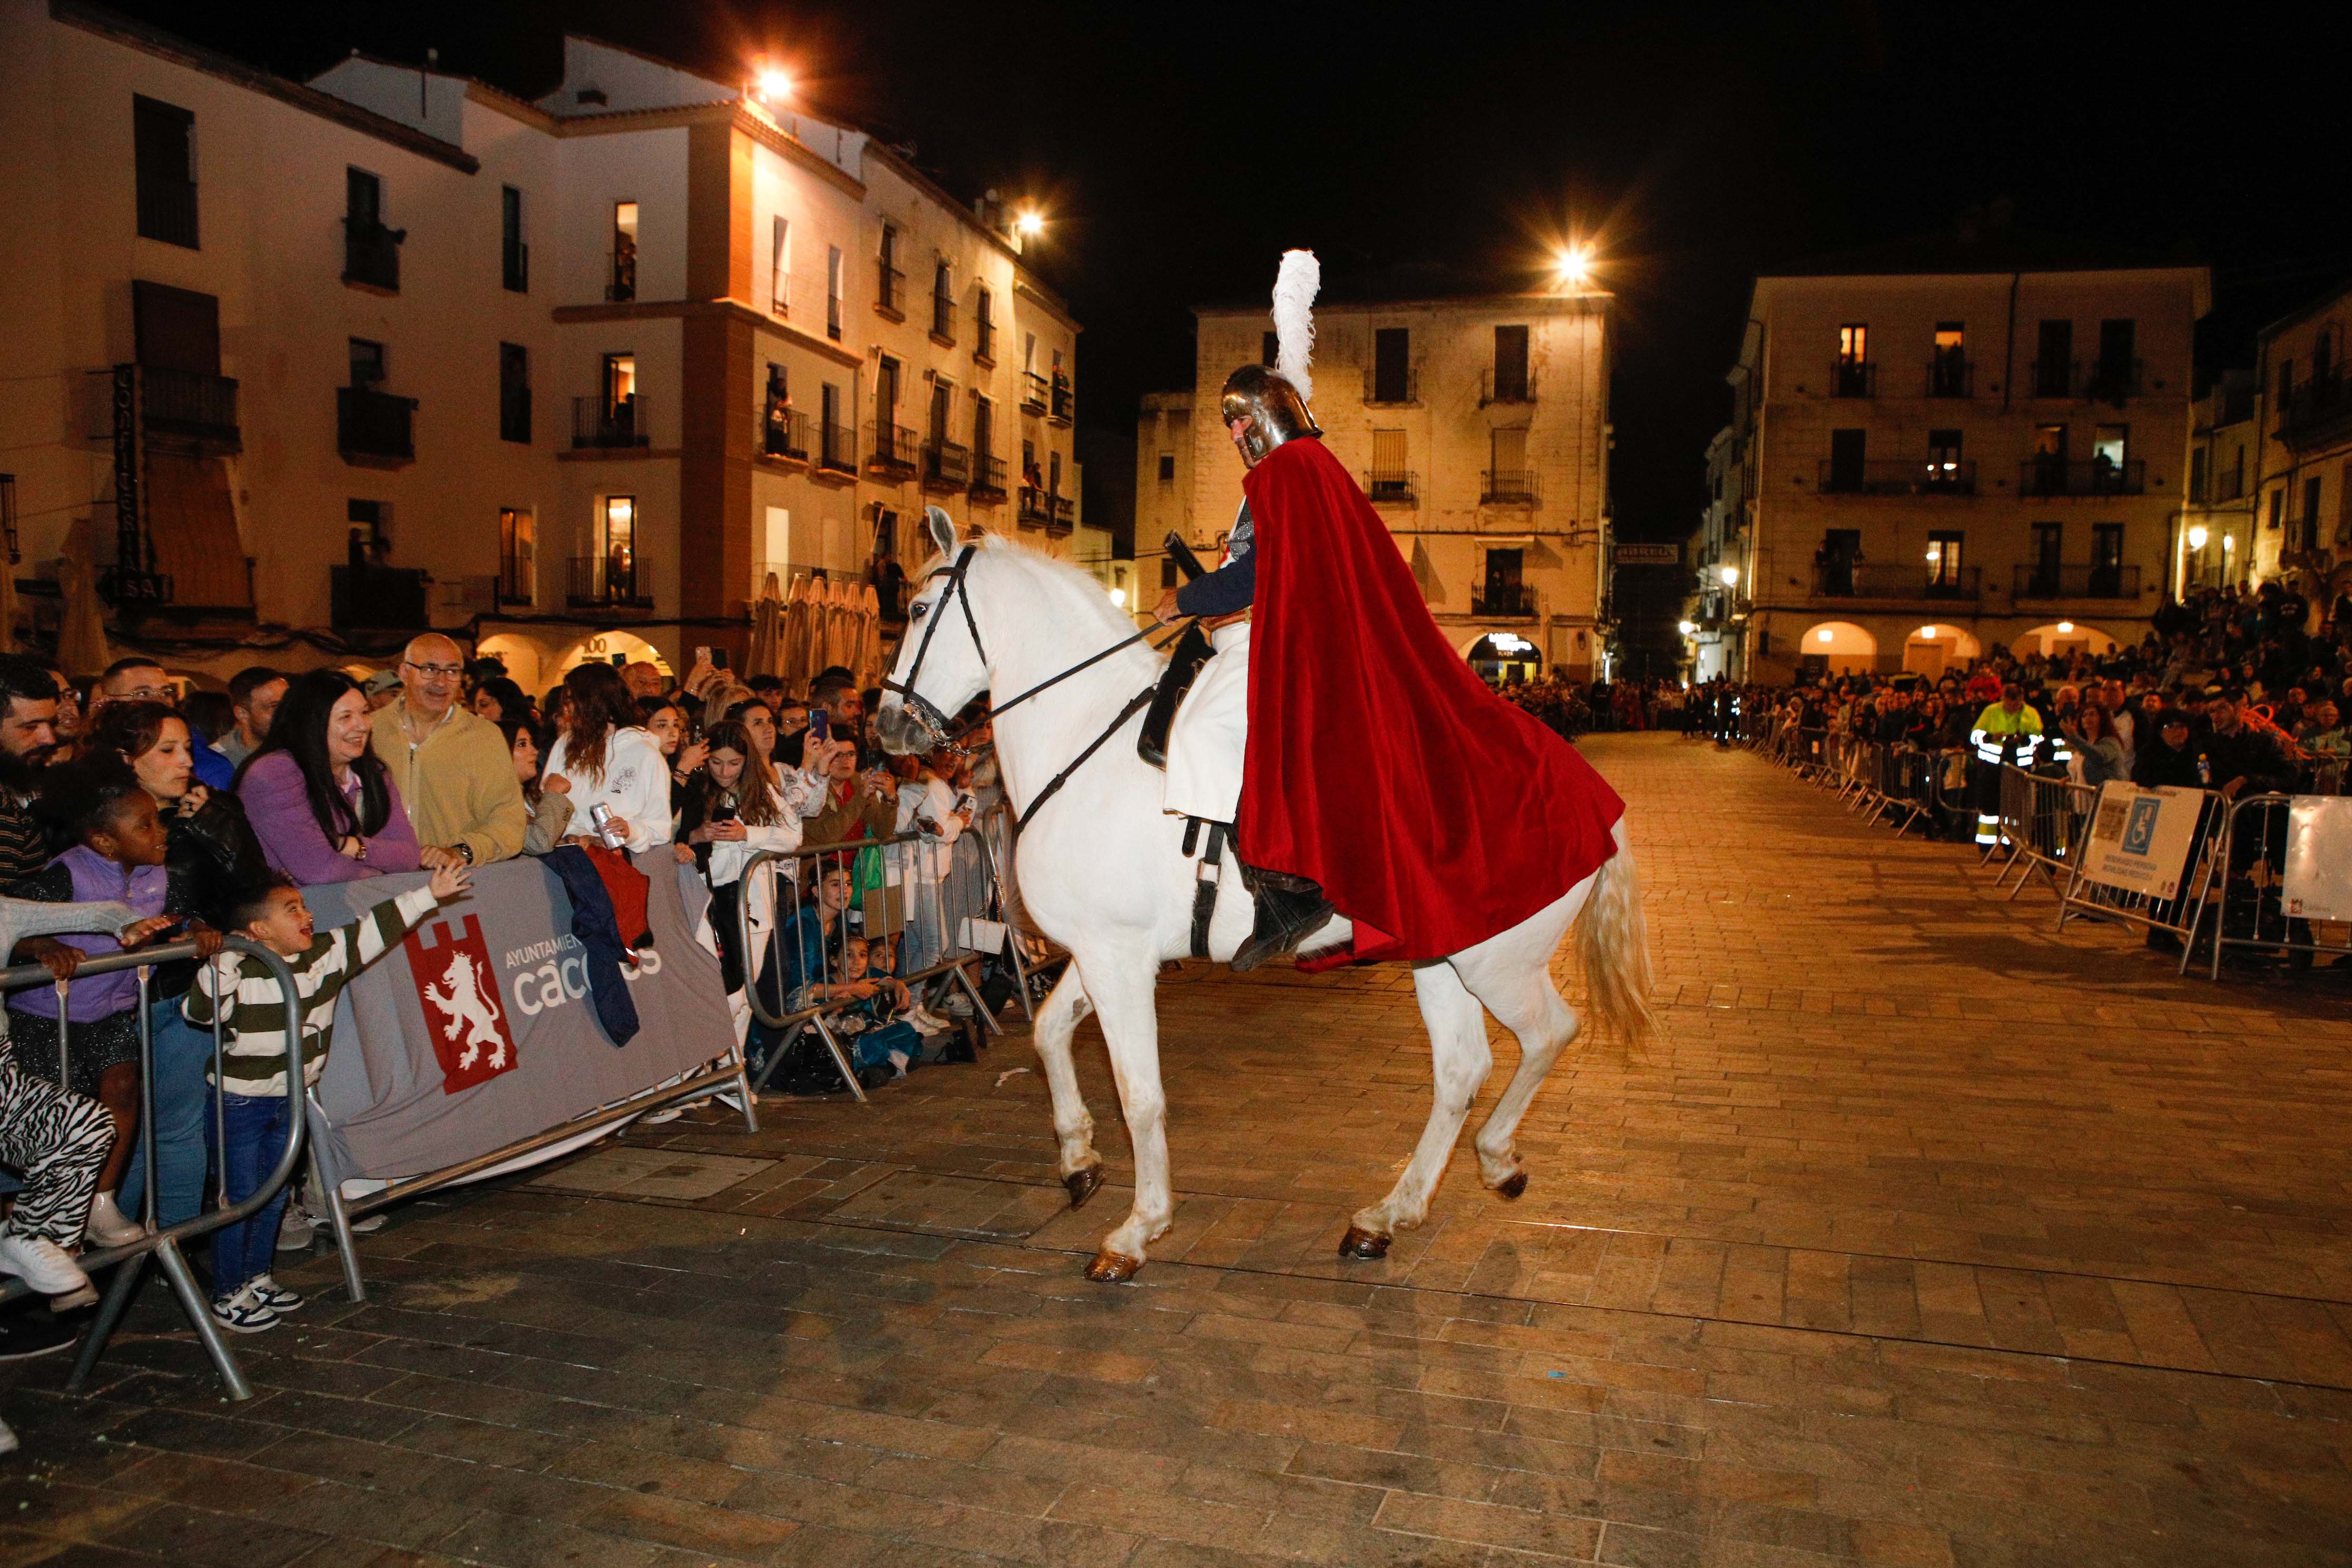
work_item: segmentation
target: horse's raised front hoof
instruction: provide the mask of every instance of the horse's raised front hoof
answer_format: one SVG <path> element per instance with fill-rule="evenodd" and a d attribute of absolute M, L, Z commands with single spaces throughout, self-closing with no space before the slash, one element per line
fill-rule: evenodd
<path fill-rule="evenodd" d="M 1083 1168 L 1064 1175 L 1063 1181 L 1070 1195 L 1070 1206 L 1073 1210 L 1082 1207 L 1102 1184 L 1104 1179 L 1100 1165 Z"/>
<path fill-rule="evenodd" d="M 1525 1170 L 1519 1170 L 1492 1189 L 1501 1197 L 1507 1201 L 1519 1199 L 1526 1191 L 1528 1184 L 1528 1175 Z"/>
<path fill-rule="evenodd" d="M 1390 1249 L 1392 1238 L 1390 1234 L 1369 1230 L 1351 1225 L 1339 1244 L 1339 1252 L 1342 1258 L 1370 1260 L 1383 1258 Z"/>
<path fill-rule="evenodd" d="M 1086 1279 L 1099 1283 L 1122 1283 L 1133 1278 L 1141 1266 L 1142 1261 L 1105 1249 L 1100 1251 L 1086 1268 Z"/>

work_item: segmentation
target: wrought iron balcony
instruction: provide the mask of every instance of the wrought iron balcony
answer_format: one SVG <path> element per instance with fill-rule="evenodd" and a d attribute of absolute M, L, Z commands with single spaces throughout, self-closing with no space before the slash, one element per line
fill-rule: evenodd
<path fill-rule="evenodd" d="M 820 427 L 820 447 L 817 467 L 822 469 L 846 475 L 854 475 L 856 465 L 856 443 L 854 430 L 848 426 L 826 424 Z"/>
<path fill-rule="evenodd" d="M 1076 498 L 1049 493 L 1046 499 L 1048 505 L 1047 525 L 1049 532 L 1066 533 L 1075 527 Z"/>
<path fill-rule="evenodd" d="M 649 413 L 639 393 L 612 401 L 603 396 L 575 396 L 573 400 L 573 430 L 572 446 L 576 449 L 597 448 L 637 448 L 649 447 Z"/>
<path fill-rule="evenodd" d="M 2040 399 L 2064 399 L 2077 395 L 2080 381 L 2079 361 L 2047 361 L 2037 359 L 2030 363 L 2028 384 L 2032 397 Z"/>
<path fill-rule="evenodd" d="M 885 421 L 868 423 L 866 430 L 866 470 L 872 475 L 901 479 L 913 476 L 919 469 L 919 437 L 913 429 Z"/>
<path fill-rule="evenodd" d="M 1536 596 L 1532 584 L 1490 584 L 1472 597 L 1471 614 L 1475 617 L 1522 619 L 1532 618 L 1536 614 Z"/>
<path fill-rule="evenodd" d="M 971 448 L 953 443 L 940 441 L 925 443 L 921 452 L 922 477 L 925 487 L 950 493 L 966 489 L 970 484 L 972 465 Z"/>
<path fill-rule="evenodd" d="M 1006 471 L 1004 459 L 982 455 L 974 459 L 969 492 L 974 500 L 988 502 L 1002 502 L 1006 497 Z"/>
<path fill-rule="evenodd" d="M 1817 563 L 1813 571 L 1812 596 L 1819 598 L 1855 598 L 1905 601 L 1944 600 L 1977 601 L 1980 596 L 1981 570 L 1973 566 L 1944 571 L 1906 563 Z"/>
<path fill-rule="evenodd" d="M 1931 398 L 1968 398 L 1974 395 L 1973 383 L 1974 363 L 1962 354 L 1939 353 L 1931 356 L 1926 370 L 1926 395 Z"/>
<path fill-rule="evenodd" d="M 1017 512 L 1019 522 L 1028 525 L 1038 525 L 1051 521 L 1052 510 L 1046 492 L 1040 487 L 1024 484 L 1019 488 Z"/>
<path fill-rule="evenodd" d="M 1841 464 L 1834 458 L 1820 459 L 1817 471 L 1817 489 L 1823 494 L 1885 495 L 1973 495 L 1977 489 L 1974 459 L 1869 459 L 1858 464 Z"/>
<path fill-rule="evenodd" d="M 647 610 L 654 608 L 650 564 L 633 552 L 569 557 L 568 604 L 573 609 Z"/>
<path fill-rule="evenodd" d="M 1531 468 L 1506 469 L 1489 469 L 1485 471 L 1485 482 L 1481 496 L 1481 505 L 1533 505 L 1538 499 L 1537 471 Z"/>
<path fill-rule="evenodd" d="M 877 262 L 877 310 L 891 318 L 902 321 L 906 294 L 904 271 L 886 261 Z"/>
<path fill-rule="evenodd" d="M 141 366 L 137 368 L 142 424 L 151 443 L 188 447 L 200 456 L 229 455 L 241 451 L 237 382 L 232 378 L 156 366 Z"/>
<path fill-rule="evenodd" d="M 2140 568 L 2137 564 L 2081 565 L 2047 565 L 2022 563 L 2014 567 L 2012 598 L 2021 600 L 2137 599 L 2140 594 Z"/>
<path fill-rule="evenodd" d="M 1537 400 L 1537 379 L 1532 367 L 1520 366 L 1507 373 L 1490 368 L 1480 373 L 1480 405 L 1532 404 Z"/>
<path fill-rule="evenodd" d="M 400 248 L 406 233 L 371 220 L 349 217 L 343 220 L 345 230 L 345 257 L 341 280 L 366 288 L 396 292 L 400 285 Z"/>
<path fill-rule="evenodd" d="M 1050 422 L 1059 425 L 1068 426 L 1074 418 L 1075 398 L 1073 387 L 1067 376 L 1058 372 L 1051 379 L 1048 417 Z"/>
<path fill-rule="evenodd" d="M 2332 374 L 2325 377 L 2314 377 L 2294 387 L 2281 403 L 2274 435 L 2292 447 L 2329 442 L 2339 437 L 2352 421 L 2352 378 Z"/>
<path fill-rule="evenodd" d="M 1863 361 L 1839 359 L 1832 366 L 1830 385 L 1832 396 L 1843 398 L 1871 398 L 1877 395 L 1876 364 Z"/>
<path fill-rule="evenodd" d="M 2021 466 L 2020 494 L 2031 497 L 2138 495 L 2145 490 L 2145 461 L 2137 459 L 2118 463 L 2104 458 L 2080 460 L 2043 458 L 2028 459 Z"/>
<path fill-rule="evenodd" d="M 346 461 L 363 466 L 398 466 L 414 460 L 413 417 L 417 400 L 386 394 L 371 387 L 345 387 L 337 389 L 338 449 Z"/>
<path fill-rule="evenodd" d="M 761 427 L 761 444 L 764 456 L 783 460 L 805 462 L 808 458 L 808 417 L 786 405 L 777 405 L 765 411 Z"/>
<path fill-rule="evenodd" d="M 1376 505 L 1412 506 L 1417 504 L 1418 489 L 1417 475 L 1414 471 L 1393 469 L 1371 469 L 1365 472 L 1363 481 L 1368 497 Z"/>
<path fill-rule="evenodd" d="M 1032 371 L 1024 371 L 1023 375 L 1023 386 L 1021 405 L 1024 412 L 1034 415 L 1045 415 L 1050 400 L 1050 384 L 1045 377 Z"/>
<path fill-rule="evenodd" d="M 2144 384 L 2144 361 L 2134 359 L 2103 360 L 2094 363 L 2081 393 L 2085 399 L 2116 402 L 2142 395 Z"/>

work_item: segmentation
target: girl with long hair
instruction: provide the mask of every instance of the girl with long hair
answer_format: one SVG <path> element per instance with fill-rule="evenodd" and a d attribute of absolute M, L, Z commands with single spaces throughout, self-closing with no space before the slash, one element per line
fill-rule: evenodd
<path fill-rule="evenodd" d="M 688 785 L 680 819 L 680 837 L 710 882 L 714 901 L 709 916 L 719 940 L 727 990 L 732 994 L 742 990 L 747 973 L 755 981 L 766 970 L 770 936 L 774 925 L 772 883 L 765 878 L 755 879 L 751 896 L 751 944 L 748 963 L 740 942 L 737 911 L 746 864 L 761 850 L 790 852 L 802 844 L 802 820 L 823 807 L 825 781 L 797 767 L 777 773 L 740 722 L 721 721 L 707 735 L 708 759 Z M 735 1004 L 740 1039 L 749 1024 L 748 1005 Z"/>
<path fill-rule="evenodd" d="M 599 831 L 613 834 L 634 852 L 670 842 L 673 836 L 667 762 L 657 741 L 640 724 L 636 703 L 618 671 L 606 663 L 580 664 L 566 675 L 562 690 L 568 728 L 547 753 L 545 773 L 567 779 L 574 812 L 572 842 L 597 843 Z M 601 830 L 594 821 L 598 805 L 607 808 L 611 816 Z"/>
<path fill-rule="evenodd" d="M 530 819 L 522 851 L 529 855 L 546 855 L 562 842 L 572 814 L 567 778 L 546 778 L 541 772 L 542 751 L 541 739 L 521 717 L 499 720 L 499 727 L 505 736 Z"/>
<path fill-rule="evenodd" d="M 238 769 L 235 787 L 270 864 L 302 884 L 345 881 L 419 869 L 418 841 L 388 769 L 369 744 L 371 710 L 361 686 L 339 670 L 322 668 L 292 678 L 265 741 Z"/>

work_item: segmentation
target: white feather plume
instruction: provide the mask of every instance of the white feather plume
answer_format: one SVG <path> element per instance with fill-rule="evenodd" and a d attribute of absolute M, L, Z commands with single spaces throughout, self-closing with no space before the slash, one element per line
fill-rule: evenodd
<path fill-rule="evenodd" d="M 1319 262 L 1310 250 L 1296 249 L 1284 252 L 1272 296 L 1272 312 L 1276 340 L 1276 372 L 1294 385 L 1303 400 L 1312 402 L 1311 365 L 1314 333 L 1311 308 L 1319 288 Z"/>

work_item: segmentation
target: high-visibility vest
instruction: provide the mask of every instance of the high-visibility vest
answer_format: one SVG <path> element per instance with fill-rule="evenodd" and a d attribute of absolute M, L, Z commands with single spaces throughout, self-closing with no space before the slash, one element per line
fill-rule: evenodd
<path fill-rule="evenodd" d="M 2042 727 L 2040 716 L 2031 705 L 2023 706 L 2012 716 L 1998 701 L 1987 707 L 1979 715 L 1971 731 L 1971 742 L 1979 760 L 1995 765 L 2002 762 L 2005 743 L 2013 740 L 2020 766 L 2031 766 L 2042 738 Z"/>

